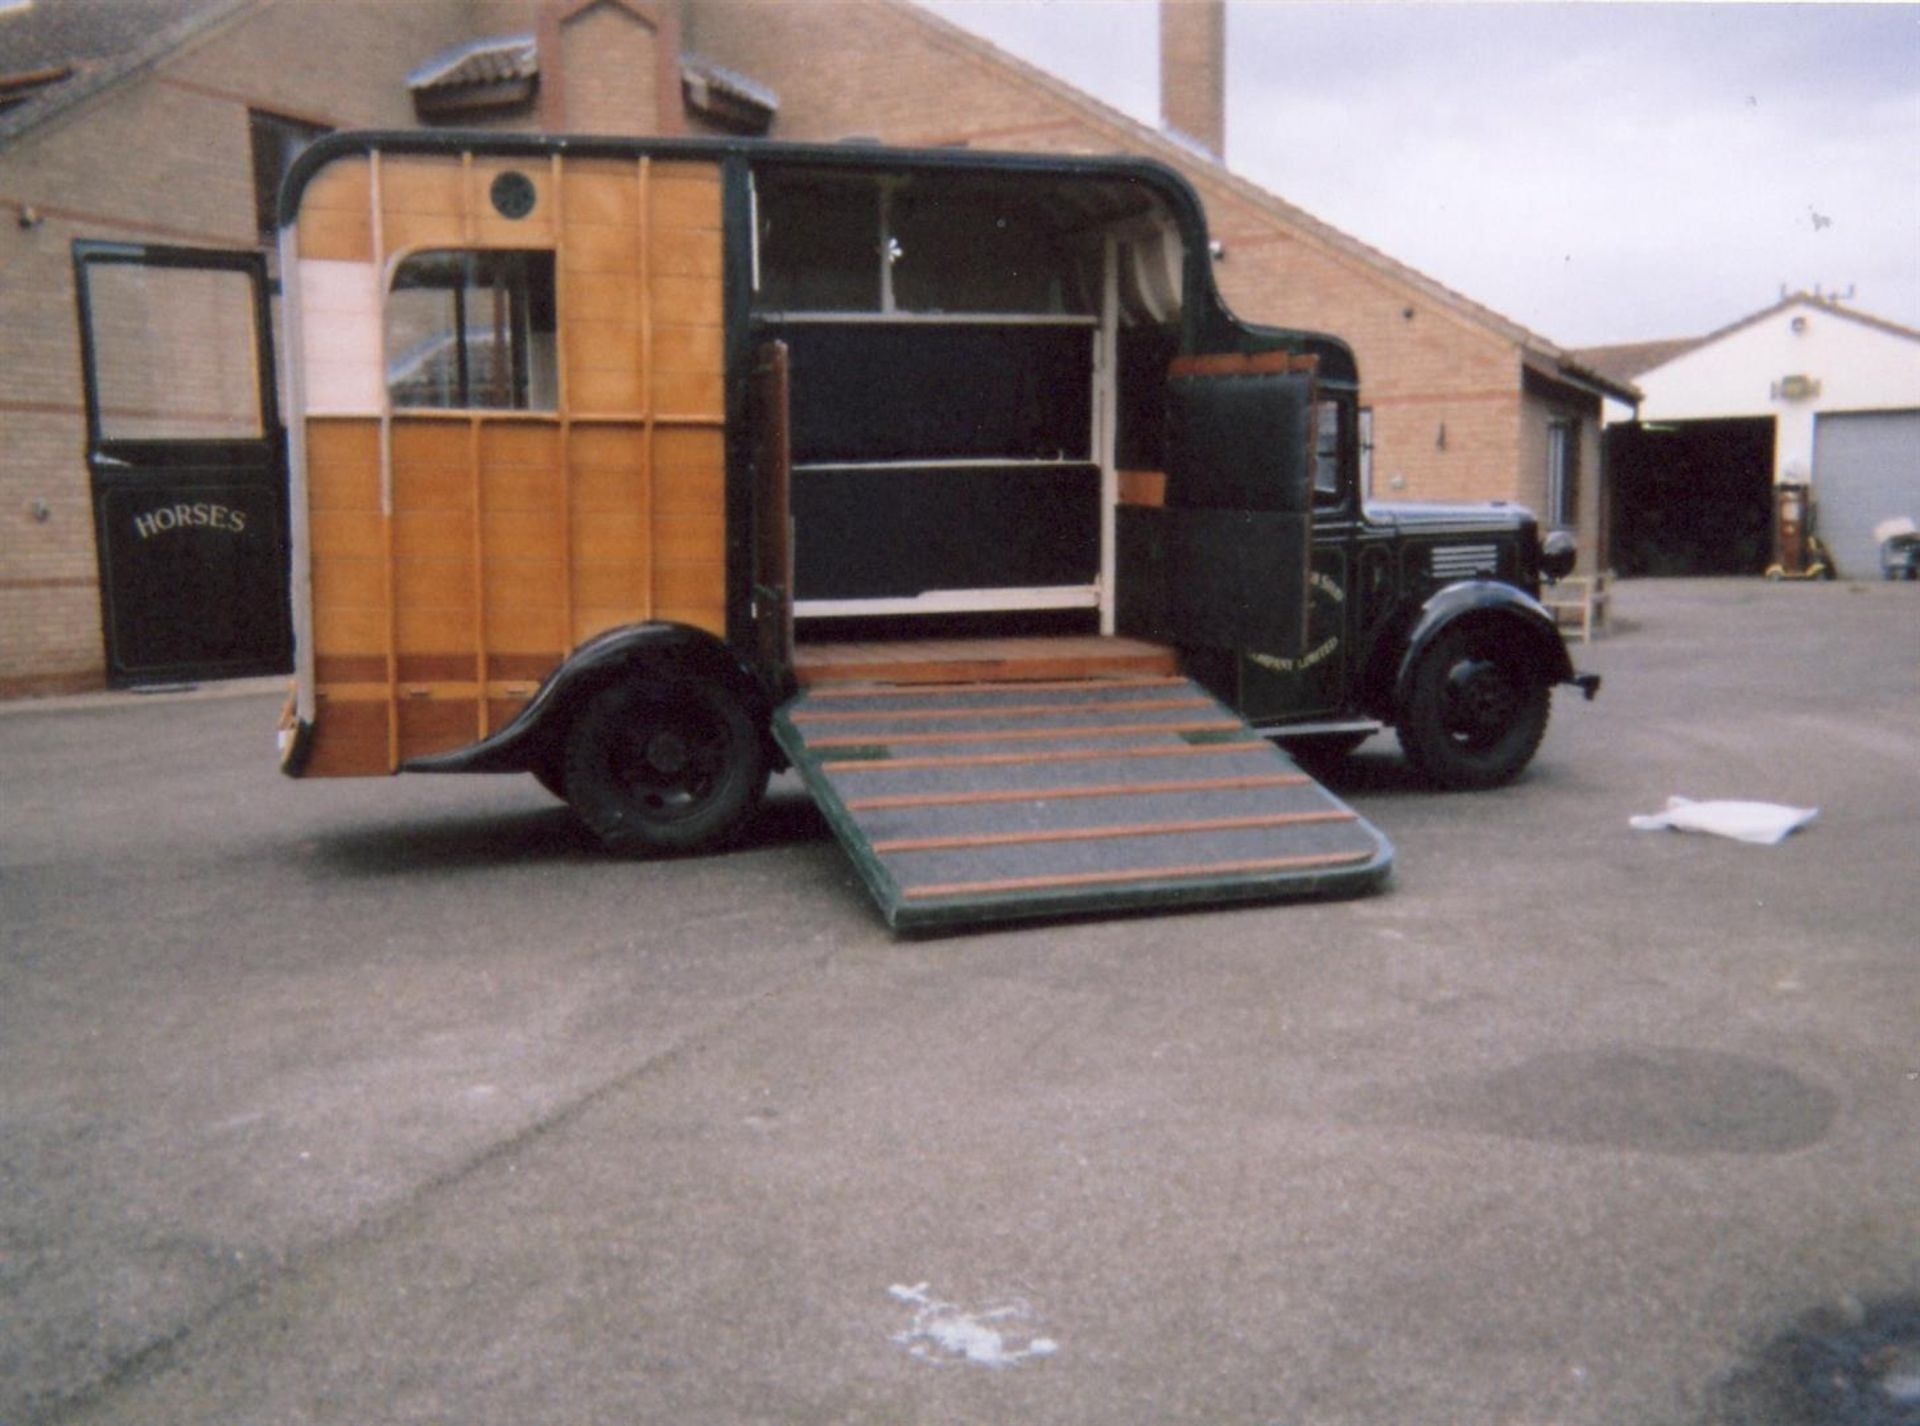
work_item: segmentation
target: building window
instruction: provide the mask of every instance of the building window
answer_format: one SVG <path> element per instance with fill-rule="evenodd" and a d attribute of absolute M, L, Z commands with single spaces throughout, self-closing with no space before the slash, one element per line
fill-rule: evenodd
<path fill-rule="evenodd" d="M 1578 422 L 1557 419 L 1549 424 L 1547 434 L 1547 523 L 1554 528 L 1571 528 L 1578 524 L 1579 497 Z"/>
<path fill-rule="evenodd" d="M 395 408 L 551 410 L 558 406 L 553 253 L 513 251 L 437 251 L 413 255 L 398 267 L 386 305 L 385 334 L 389 399 Z"/>
<path fill-rule="evenodd" d="M 262 111 L 249 111 L 249 120 L 257 230 L 263 241 L 274 241 L 278 228 L 278 196 L 282 184 L 297 155 L 313 142 L 331 131 L 326 127 Z"/>

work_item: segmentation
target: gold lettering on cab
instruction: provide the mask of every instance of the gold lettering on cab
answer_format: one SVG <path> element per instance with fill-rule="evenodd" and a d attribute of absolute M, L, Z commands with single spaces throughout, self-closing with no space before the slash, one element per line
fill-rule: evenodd
<path fill-rule="evenodd" d="M 1251 652 L 1247 656 L 1254 664 L 1274 672 L 1289 673 L 1307 670 L 1324 662 L 1336 652 L 1340 643 L 1339 635 L 1335 635 L 1298 658 L 1286 658 L 1263 653 Z"/>
<path fill-rule="evenodd" d="M 134 530 L 143 541 L 174 530 L 209 529 L 235 534 L 243 533 L 246 527 L 247 512 L 223 505 L 206 502 L 184 502 L 158 508 L 135 516 L 133 520 Z"/>
<path fill-rule="evenodd" d="M 1256 652 L 1248 652 L 1247 659 L 1258 666 L 1273 672 L 1286 673 L 1302 672 L 1321 664 L 1334 655 L 1340 645 L 1340 635 L 1336 633 L 1299 657 L 1291 658 Z M 1336 604 L 1344 603 L 1346 596 L 1345 588 L 1324 572 L 1314 571 L 1310 576 L 1310 583 L 1313 594 Z"/>

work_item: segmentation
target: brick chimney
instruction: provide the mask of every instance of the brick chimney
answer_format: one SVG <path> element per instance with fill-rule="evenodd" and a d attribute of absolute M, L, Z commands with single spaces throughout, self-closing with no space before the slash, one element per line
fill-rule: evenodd
<path fill-rule="evenodd" d="M 540 67 L 539 122 L 544 130 L 636 136 L 679 135 L 685 132 L 680 71 L 680 7 L 676 0 L 538 0 L 535 25 Z"/>
<path fill-rule="evenodd" d="M 1161 112 L 1163 125 L 1225 160 L 1225 0 L 1159 0 Z"/>

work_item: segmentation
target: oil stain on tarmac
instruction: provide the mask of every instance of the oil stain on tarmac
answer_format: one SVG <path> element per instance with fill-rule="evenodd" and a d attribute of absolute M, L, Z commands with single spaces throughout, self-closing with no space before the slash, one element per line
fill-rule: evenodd
<path fill-rule="evenodd" d="M 1421 1117 L 1423 1122 L 1520 1140 L 1676 1155 L 1723 1153 L 1770 1155 L 1803 1149 L 1824 1139 L 1839 1110 L 1836 1095 L 1779 1065 L 1755 1058 L 1721 1052 L 1663 1047 L 1610 1047 L 1539 1055 L 1484 1076 L 1440 1083 Z"/>

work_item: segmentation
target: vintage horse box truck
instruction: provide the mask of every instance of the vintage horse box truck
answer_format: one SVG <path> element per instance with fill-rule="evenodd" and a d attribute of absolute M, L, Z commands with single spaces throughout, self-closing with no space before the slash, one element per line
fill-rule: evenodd
<path fill-rule="evenodd" d="M 617 852 L 680 852 L 723 844 L 753 812 L 773 768 L 795 767 L 895 928 L 1083 911 L 1361 891 L 1388 874 L 1391 846 L 1274 745 L 1337 751 L 1392 723 L 1413 763 L 1444 786 L 1488 786 L 1514 777 L 1540 743 L 1553 684 L 1579 680 L 1537 590 L 1572 559 L 1512 507 L 1362 507 L 1357 474 L 1355 361 L 1337 339 L 1243 324 L 1216 294 L 1201 206 L 1181 177 L 1153 162 L 762 143 L 370 132 L 322 139 L 295 164 L 281 205 L 297 685 L 281 735 L 283 769 L 307 777 L 450 771 L 533 773 Z"/>

